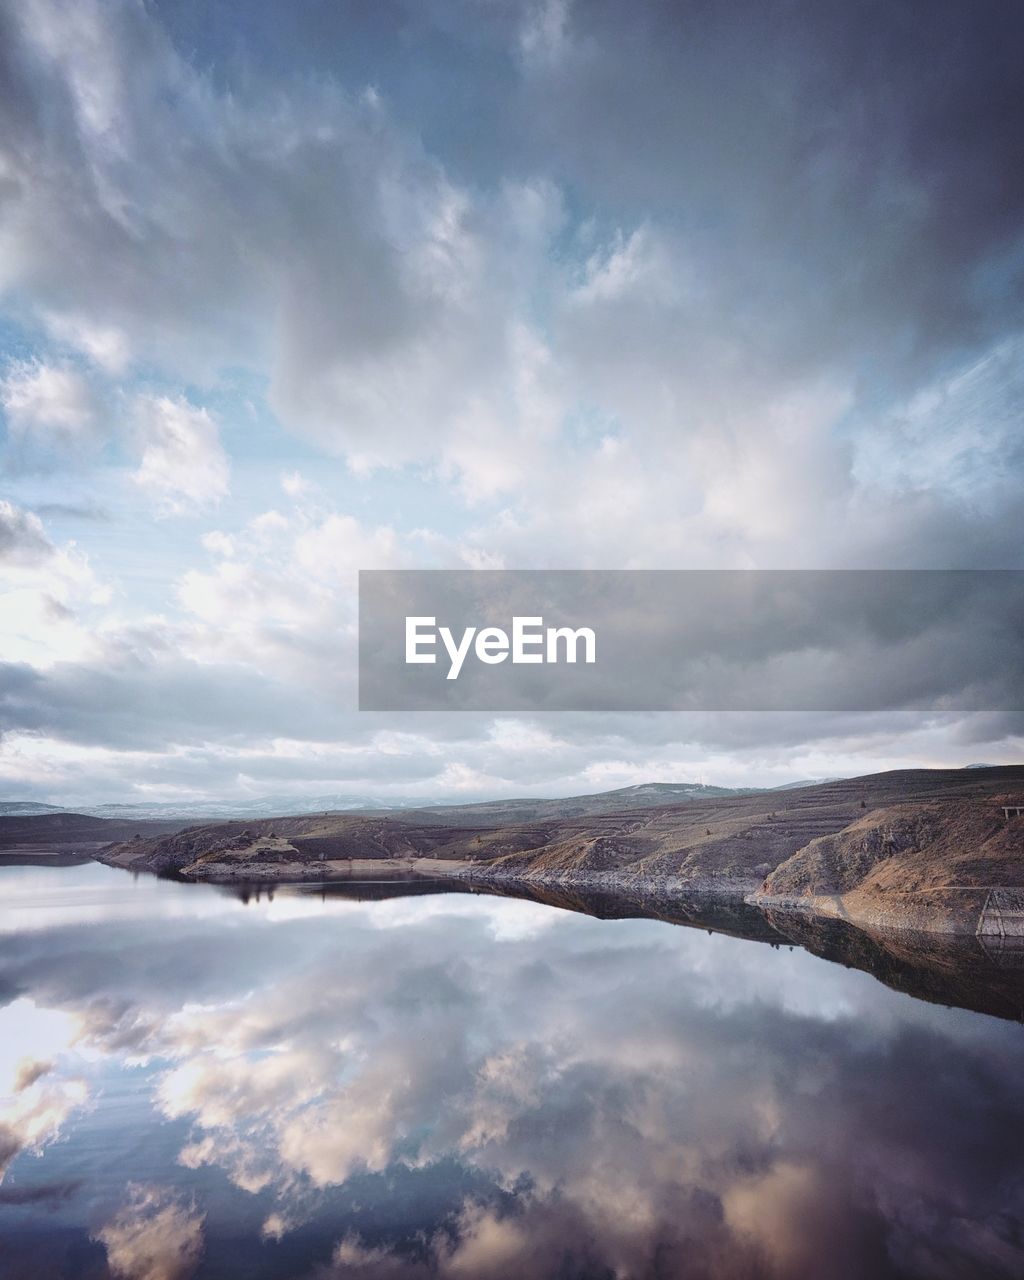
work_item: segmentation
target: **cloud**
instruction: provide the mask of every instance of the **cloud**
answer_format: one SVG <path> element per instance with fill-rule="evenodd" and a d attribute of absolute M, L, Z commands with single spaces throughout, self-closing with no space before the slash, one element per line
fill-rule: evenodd
<path fill-rule="evenodd" d="M 350 1276 L 355 1280 L 416 1280 L 430 1276 L 433 1270 L 426 1264 L 404 1258 L 385 1247 L 370 1247 L 362 1243 L 358 1236 L 351 1235 L 339 1242 L 334 1248 L 329 1266 L 319 1269 L 315 1274 L 318 1280 L 328 1280 L 335 1276 Z"/>
<path fill-rule="evenodd" d="M 93 324 L 88 318 L 71 314 L 49 313 L 44 316 L 44 322 L 49 333 L 59 342 L 86 357 L 107 375 L 117 376 L 125 373 L 131 361 L 130 345 L 126 334 L 120 328 Z"/>
<path fill-rule="evenodd" d="M 220 442 L 217 425 L 207 410 L 195 407 L 183 399 L 174 400 L 165 396 L 144 395 L 138 398 L 133 410 L 135 442 L 140 455 L 139 466 L 133 477 L 135 483 L 154 497 L 161 513 L 172 514 L 215 503 L 227 494 L 229 487 L 229 462 Z"/>
<path fill-rule="evenodd" d="M 558 226 L 559 198 L 551 184 L 511 183 L 483 199 L 458 184 L 373 97 L 311 86 L 275 99 L 224 92 L 180 58 L 150 14 L 128 3 L 77 6 L 71 39 L 61 5 L 40 0 L 8 22 L 7 168 L 13 177 L 3 227 L 10 247 L 6 285 L 32 294 L 55 334 L 113 372 L 125 367 L 128 331 L 136 351 L 177 374 L 209 374 L 219 363 L 247 361 L 271 370 L 270 402 L 286 425 L 363 468 L 409 460 L 440 460 L 474 494 L 508 486 L 518 479 L 538 437 L 548 430 L 522 385 L 535 379 L 537 335 L 527 336 L 529 288 L 539 249 Z M 117 261 L 118 272 L 95 271 L 92 263 Z M 485 463 L 485 440 L 497 455 Z"/>
<path fill-rule="evenodd" d="M 34 567 L 46 561 L 54 552 L 54 548 L 46 536 L 42 522 L 33 513 L 22 510 L 5 500 L 0 500 L 0 561 L 11 567 Z"/>
<path fill-rule="evenodd" d="M 11 353 L 0 390 L 15 494 L 0 506 L 2 785 L 52 800 L 209 799 L 356 790 L 381 796 L 557 794 L 692 777 L 739 785 L 1019 756 L 1023 745 L 1006 705 L 915 714 L 360 716 L 354 710 L 355 570 L 403 564 L 539 567 L 1004 567 L 1021 564 L 1020 335 L 1022 212 L 1021 15 L 1013 5 L 799 3 L 787 6 L 380 0 L 354 21 L 347 6 L 249 4 L 244 33 L 202 6 L 29 0 L 0 16 L 0 292 Z M 204 929 L 168 914 L 30 940 L 26 921 L 0 939 L 6 977 L 80 1013 L 85 1044 L 114 1063 L 147 1060 L 160 1108 L 191 1129 L 172 1175 L 217 1165 L 256 1206 L 268 1239 L 288 1237 L 355 1182 L 362 1197 L 404 1178 L 438 1211 L 405 1241 L 343 1236 L 330 1265 L 339 1274 L 500 1277 L 591 1270 L 817 1275 L 823 1255 L 852 1275 L 951 1269 L 1019 1272 L 1017 1157 L 1019 1048 L 956 1019 L 902 1006 L 838 969 L 825 981 L 781 954 L 786 980 L 743 947 L 722 964 L 686 939 L 571 929 L 545 941 L 535 915 L 489 916 L 479 902 L 345 914 L 345 973 L 300 898 L 274 901 L 280 928 Z M 198 1207 L 146 1186 L 101 1231 L 113 1272 L 169 1280 L 199 1266 L 205 1227 Z M 53 1052 L 11 1073 L 0 1160 L 50 1144 L 85 1100 Z M 69 542 L 60 522 L 100 501 L 111 517 Z M 942 646 L 905 657 L 917 679 L 942 683 Z M 42 493 L 38 473 L 59 454 L 74 463 Z M 149 536 L 151 514 L 192 517 Z"/>
<path fill-rule="evenodd" d="M 880 487 L 903 499 L 915 493 L 945 494 L 971 512 L 1003 508 L 1012 500 L 1010 491 L 1016 487 L 1024 461 L 1016 423 L 1016 408 L 1024 391 L 1024 341 L 1014 337 L 1003 342 L 981 357 L 917 390 L 892 418 L 859 434 L 853 472 L 864 487 Z"/>
<path fill-rule="evenodd" d="M 84 617 L 110 602 L 110 586 L 97 577 L 87 556 L 72 541 L 59 546 L 52 543 L 37 515 L 0 500 L 0 664 L 29 663 L 44 669 L 59 661 L 80 659 L 96 654 L 95 636 Z M 0 699 L 10 695 L 13 689 L 0 687 Z"/>
<path fill-rule="evenodd" d="M 254 517 L 235 533 L 211 532 L 203 541 L 212 561 L 209 567 L 188 569 L 177 584 L 177 596 L 187 621 L 178 641 L 184 654 L 201 662 L 239 663 L 267 674 L 287 672 L 288 681 L 321 698 L 329 697 L 338 710 L 354 710 L 357 584 L 359 569 L 384 568 L 397 563 L 406 545 L 389 524 L 367 525 L 349 513 L 330 509 L 300 492 L 286 514 L 271 508 Z"/>
<path fill-rule="evenodd" d="M 0 385 L 0 400 L 14 445 L 23 449 L 52 447 L 68 451 L 79 451 L 96 443 L 99 409 L 95 394 L 85 377 L 72 366 L 47 364 L 39 361 L 22 361 L 11 364 Z"/>
<path fill-rule="evenodd" d="M 171 908 L 154 936 L 150 906 L 131 919 L 109 919 L 83 943 L 79 916 L 40 935 L 11 935 L 1 960 L 12 981 L 80 1018 L 90 1055 L 145 1071 L 161 1115 L 192 1125 L 178 1158 L 184 1168 L 218 1167 L 253 1204 L 271 1237 L 316 1235 L 357 1200 L 370 1209 L 400 1195 L 399 1227 L 387 1233 L 341 1234 L 332 1264 L 316 1274 L 380 1276 L 545 1276 L 601 1267 L 639 1276 L 682 1259 L 713 1278 L 760 1268 L 770 1276 L 814 1277 L 827 1241 L 841 1241 L 840 1275 L 897 1275 L 949 1255 L 1000 1274 L 1019 1270 L 1019 1246 L 1006 1227 L 1020 1200 L 1014 1177 L 1020 1048 L 1012 1026 L 907 1000 L 860 974 L 807 956 L 740 943 L 645 921 L 606 923 L 500 899 L 442 897 L 362 906 L 282 895 L 255 910 L 218 897 L 213 917 Z M 100 1238 L 131 1247 L 131 1259 L 191 1256 L 201 1240 L 201 1206 L 140 1190 Z M 921 1060 L 939 1057 L 944 1071 L 921 1074 Z M 339 979 L 339 921 L 345 938 L 343 980 Z"/>
<path fill-rule="evenodd" d="M 909 26 L 889 5 L 858 13 L 836 0 L 770 12 L 754 3 L 686 14 L 655 0 L 626 15 L 616 3 L 382 4 L 355 25 L 330 8 L 287 15 L 258 0 L 229 60 L 217 30 L 178 6 L 34 0 L 2 18 L 0 286 L 15 359 L 6 369 L 11 460 L 32 441 L 103 440 L 44 494 L 53 525 L 100 498 L 111 518 L 67 554 L 115 592 L 107 613 L 71 586 L 5 597 L 11 723 L 5 776 L 38 792 L 74 782 L 73 741 L 82 791 L 120 787 L 111 745 L 123 751 L 121 777 L 149 787 L 162 766 L 171 788 L 260 786 L 264 777 L 302 786 L 295 742 L 311 740 L 307 776 L 427 788 L 423 765 L 404 753 L 364 761 L 369 733 L 339 714 L 354 686 L 349 570 L 384 563 L 528 567 L 1005 567 L 1021 563 L 1020 454 L 1013 431 L 1019 349 L 1021 182 L 1016 176 L 1018 14 L 1001 5 L 972 20 L 951 2 Z M 544 780 L 526 754 L 498 752 L 484 720 L 455 731 L 435 722 L 419 740 L 454 747 L 447 777 L 497 789 L 584 789 L 589 779 L 719 768 L 724 779 L 788 776 L 909 761 L 962 762 L 965 741 L 1002 760 L 1020 750 L 997 714 L 917 723 L 902 744 L 871 720 L 808 723 L 802 750 L 785 720 L 722 724 L 625 719 L 620 731 L 571 727 L 573 762 Z M 143 527 L 152 513 L 193 517 L 150 554 Z M 236 696 L 261 685 L 251 710 L 210 694 L 214 669 Z M 159 717 L 170 716 L 177 747 L 158 758 Z M 333 458 L 346 459 L 345 496 L 332 505 Z M 25 467 L 16 504 L 43 511 Z M 242 760 L 234 737 L 259 721 L 258 741 Z M 211 560 L 194 560 L 189 531 L 199 522 Z M 62 657 L 71 665 L 43 680 L 27 670 Z M 287 477 L 284 495 L 267 496 L 266 473 Z M 112 694 L 105 726 L 95 690 Z"/>
<path fill-rule="evenodd" d="M 106 1247 L 108 1264 L 113 1275 L 121 1280 L 188 1280 L 200 1263 L 203 1251 L 203 1214 L 165 1188 L 137 1185 L 130 1188 L 130 1200 L 112 1220 L 97 1232 L 95 1238 Z"/>
<path fill-rule="evenodd" d="M 53 332 L 109 369 L 124 367 L 124 333 L 167 371 L 188 376 L 232 360 L 270 373 L 270 400 L 285 426 L 363 469 L 408 461 L 429 462 L 471 502 L 510 494 L 530 526 L 591 462 L 588 449 L 566 448 L 567 424 L 593 408 L 640 458 L 648 511 L 670 510 L 680 491 L 693 519 L 665 521 L 672 551 L 695 539 L 702 555 L 798 554 L 813 527 L 835 512 L 834 552 L 872 554 L 861 542 L 847 445 L 834 437 L 840 418 L 861 416 L 866 431 L 884 399 L 954 360 L 984 358 L 1012 322 L 1021 183 L 994 184 L 993 174 L 1012 172 L 1012 121 L 991 119 L 991 102 L 1014 83 L 1002 52 L 1019 37 L 1018 23 L 1001 10 L 974 24 L 946 5 L 914 42 L 886 11 L 868 25 L 832 1 L 771 24 L 756 5 L 681 22 L 671 6 L 651 2 L 635 22 L 614 5 L 514 4 L 495 14 L 391 7 L 350 39 L 371 41 L 382 89 L 347 83 L 344 59 L 316 86 L 271 74 L 255 23 L 250 80 L 201 75 L 174 44 L 183 19 L 122 4 L 76 6 L 73 41 L 54 4 L 41 0 L 9 20 L 8 165 L 15 178 L 6 219 L 11 282 L 39 299 Z M 484 122 L 493 155 L 460 154 L 455 119 L 417 136 L 433 77 L 403 78 L 393 35 L 407 22 L 447 47 L 457 83 L 477 91 L 480 49 L 513 54 L 487 87 L 499 104 Z M 327 56 L 323 28 L 297 19 L 288 46 L 319 64 Z M 614 556 L 615 537 L 587 546 L 585 514 L 563 521 L 582 554 Z M 949 84 L 936 82 L 933 53 L 953 42 L 962 52 Z M 913 553 L 929 554 L 929 510 L 920 509 Z M 636 556 L 663 540 L 635 535 L 624 548 Z M 957 130 L 934 125 L 956 103 Z M 95 276 L 88 264 L 110 261 L 120 270 Z"/>
<path fill-rule="evenodd" d="M 313 797 L 326 791 L 477 798 L 495 795 L 576 793 L 653 779 L 706 778 L 728 784 L 781 782 L 918 763 L 955 764 L 970 759 L 1010 760 L 1015 751 L 1006 703 L 995 716 L 954 710 L 908 716 L 726 715 L 538 717 L 528 710 L 515 717 L 440 713 L 408 723 L 354 712 L 355 569 L 392 566 L 423 554 L 428 563 L 458 563 L 458 544 L 430 544 L 334 507 L 322 494 L 303 491 L 286 504 L 204 537 L 208 560 L 181 575 L 176 615 L 132 622 L 88 602 L 99 587 L 87 575 L 57 596 L 77 616 L 66 620 L 66 660 L 47 657 L 61 633 L 42 611 L 38 629 L 10 648 L 2 691 L 6 736 L 2 771 L 7 787 L 60 800 L 123 799 L 126 775 L 141 798 L 239 798 L 290 789 Z M 7 515 L 11 538 L 41 553 L 42 526 L 14 508 Z M 36 591 L 67 557 L 68 573 L 83 566 L 71 548 L 32 569 Z M 34 615 L 21 605 L 22 623 Z"/>
<path fill-rule="evenodd" d="M 88 1095 L 87 1084 L 79 1078 L 66 1076 L 55 1069 L 57 1054 L 67 1049 L 74 1032 L 74 1020 L 23 997 L 9 1002 L 0 1009 L 0 1028 L 3 1032 L 3 1047 L 0 1051 L 0 1183 L 16 1158 L 25 1151 L 40 1155 L 45 1148 L 59 1139 L 70 1117 L 87 1103 Z M 45 1058 L 24 1057 L 24 1047 L 31 1043 L 34 1053 L 49 1055 Z"/>
<path fill-rule="evenodd" d="M 757 1258 L 780 1275 L 814 1276 L 822 1239 L 840 1239 L 848 1275 L 896 1273 L 915 1249 L 927 1260 L 943 1252 L 1013 1275 L 1020 1248 L 1004 1226 L 1018 1209 L 1015 1145 L 1021 1048 L 1013 1025 L 912 1001 L 841 965 L 646 921 L 606 923 L 500 898 L 443 895 L 364 905 L 283 892 L 259 905 L 173 886 L 140 884 L 124 904 L 108 903 L 83 935 L 80 904 L 37 933 L 20 924 L 0 938 L 0 964 L 10 987 L 26 992 L 58 1025 L 60 1044 L 75 1040 L 101 1078 L 128 1065 L 181 1145 L 154 1148 L 175 1182 L 208 1165 L 231 1180 L 255 1217 L 302 1248 L 304 1223 L 318 1240 L 357 1199 L 364 1206 L 401 1205 L 382 1260 L 379 1232 L 348 1243 L 347 1261 L 392 1267 L 428 1261 L 441 1275 L 547 1275 L 566 1263 L 645 1275 L 655 1257 L 686 1258 L 712 1276 L 732 1276 Z M 943 1061 L 942 1073 L 920 1073 L 925 1059 Z M 377 1218 L 345 1218 L 361 1231 Z"/>
<path fill-rule="evenodd" d="M 43 1076 L 52 1070 L 54 1064 L 50 1061 L 41 1061 L 30 1058 L 23 1058 L 19 1064 L 13 1088 L 14 1092 L 19 1092 L 32 1086 Z"/>
<path fill-rule="evenodd" d="M 647 3 L 638 21 L 611 1 L 561 8 L 561 55 L 555 64 L 532 63 L 518 101 L 538 161 L 560 166 L 600 207 L 636 217 L 654 208 L 674 210 L 691 243 L 702 247 L 722 276 L 711 301 L 732 298 L 737 329 L 765 309 L 780 285 L 789 304 L 771 329 L 750 331 L 754 360 L 762 342 L 792 356 L 801 348 L 815 359 L 868 337 L 871 324 L 897 328 L 908 322 L 935 343 L 979 334 L 988 319 L 1009 318 L 1012 293 L 978 299 L 976 270 L 981 262 L 997 259 L 1017 241 L 1024 189 L 1019 180 L 1005 181 L 1019 104 L 999 118 L 995 101 L 1012 101 L 1012 62 L 1004 52 L 1021 41 L 1019 17 L 1007 9 L 993 10 L 977 25 L 955 4 L 942 5 L 929 22 L 901 28 L 891 11 L 879 7 L 870 22 L 838 1 L 797 6 L 782 16 L 753 3 L 681 17 L 673 4 Z M 934 57 L 955 32 L 960 41 L 958 58 L 948 77 L 936 76 Z M 815 337 L 809 328 L 830 312 L 834 322 Z M 890 353 L 898 361 L 908 354 L 903 345 Z"/>
<path fill-rule="evenodd" d="M 0 1106 L 0 1181 L 18 1155 L 26 1151 L 38 1153 L 59 1138 L 63 1127 L 71 1115 L 85 1104 L 88 1090 L 82 1081 L 63 1081 L 45 1086 L 38 1084 L 25 1087 L 11 1100 Z"/>

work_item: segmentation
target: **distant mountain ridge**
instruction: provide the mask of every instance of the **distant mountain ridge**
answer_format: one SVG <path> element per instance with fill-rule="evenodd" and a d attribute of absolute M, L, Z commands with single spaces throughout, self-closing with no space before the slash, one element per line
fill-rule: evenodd
<path fill-rule="evenodd" d="M 32 801 L 0 801 L 0 816 L 24 816 L 51 813 L 75 813 L 92 817 L 131 820 L 203 820 L 240 818 L 299 813 L 331 809 L 341 811 L 404 808 L 426 804 L 421 798 L 401 797 L 386 801 L 370 795 L 330 794 L 310 797 L 278 796 L 264 796 L 242 803 L 210 801 L 146 803 L 140 802 L 107 802 L 96 805 L 62 806 Z"/>
<path fill-rule="evenodd" d="M 695 782 L 638 784 L 604 792 L 591 793 L 565 798 L 516 798 L 498 801 L 461 802 L 453 797 L 434 799 L 404 796 L 384 798 L 368 794 L 330 793 L 313 796 L 269 795 L 242 802 L 218 802 L 214 801 L 146 803 L 134 802 L 108 802 L 97 805 L 62 806 L 33 801 L 0 801 L 0 816 L 26 816 L 53 813 L 75 813 L 92 817 L 122 820 L 166 820 L 205 821 L 300 815 L 322 812 L 379 812 L 428 809 L 503 808 L 526 810 L 531 807 L 559 808 L 575 804 L 581 813 L 592 805 L 605 809 L 605 800 L 621 807 L 645 806 L 650 803 L 668 803 L 704 796 L 757 793 L 767 788 L 726 788 Z M 808 785 L 796 782 L 785 787 Z"/>
<path fill-rule="evenodd" d="M 29 802 L 4 802 L 7 811 L 0 810 L 0 851 L 17 846 L 83 846 L 162 836 L 188 829 L 215 830 L 223 824 L 233 824 L 232 831 L 247 827 L 264 831 L 324 824 L 370 830 L 383 819 L 435 829 L 449 827 L 491 829 L 509 824 L 588 816 L 682 804 L 707 798 L 756 794 L 744 789 L 731 790 L 700 783 L 650 783 L 574 797 L 554 799 L 518 799 L 458 804 L 391 798 L 387 803 L 376 797 L 333 794 L 301 798 L 301 803 L 276 796 L 264 797 L 239 811 L 232 806 L 200 806 L 111 804 L 73 809 Z"/>
<path fill-rule="evenodd" d="M 30 801 L 9 801 L 0 803 L 0 817 L 11 816 L 9 817 L 37 816 L 52 813 L 70 812 L 61 806 L 57 806 Z"/>

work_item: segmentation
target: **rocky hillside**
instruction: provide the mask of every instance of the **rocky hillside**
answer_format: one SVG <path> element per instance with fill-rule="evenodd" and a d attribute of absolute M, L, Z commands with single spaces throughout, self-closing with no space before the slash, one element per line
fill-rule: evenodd
<path fill-rule="evenodd" d="M 198 879 L 232 879 L 247 876 L 254 879 L 302 879 L 306 873 L 326 876 L 340 869 L 337 863 L 399 863 L 431 855 L 435 849 L 453 841 L 450 829 L 360 815 L 331 814 L 218 823 L 192 827 L 167 837 L 143 838 L 111 845 L 96 856 L 102 862 L 165 874 L 172 873 Z M 473 833 L 459 832 L 461 839 L 473 839 Z"/>
<path fill-rule="evenodd" d="M 471 871 L 499 878 L 582 884 L 631 884 L 671 879 L 683 887 L 753 893 L 763 888 L 766 878 L 824 838 L 836 836 L 876 813 L 903 804 L 910 811 L 929 812 L 941 828 L 944 813 L 978 810 L 989 824 L 1004 822 L 995 799 L 1010 787 L 1024 787 L 1024 767 L 947 771 L 899 771 L 743 798 L 718 798 L 638 815 L 611 816 L 599 821 L 553 824 L 545 842 L 492 859 L 486 868 Z M 950 842 L 959 840 L 964 865 L 974 857 L 978 842 L 989 837 L 961 826 L 951 828 Z M 809 891 L 794 885 L 779 895 L 795 899 Z M 1019 871 L 1005 870 L 1009 884 L 1018 883 Z"/>
<path fill-rule="evenodd" d="M 987 886 L 1024 887 L 1018 835 L 1024 824 L 1004 822 L 997 800 L 1024 793 L 1024 766 L 946 771 L 899 771 L 768 793 L 692 797 L 687 802 L 575 817 L 509 823 L 483 805 L 448 811 L 442 823 L 434 810 L 378 816 L 333 813 L 196 826 L 168 837 L 127 841 L 101 852 L 102 861 L 196 879 L 251 881 L 311 880 L 378 872 L 383 869 L 447 872 L 494 883 L 540 884 L 623 890 L 658 887 L 673 892 L 714 892 L 739 898 L 747 894 L 774 907 L 832 911 L 878 910 L 881 899 L 910 907 L 909 892 L 932 895 L 910 917 L 931 913 L 934 923 L 970 908 L 976 921 Z"/>
<path fill-rule="evenodd" d="M 1005 819 L 1000 802 L 1016 801 L 1016 794 L 989 797 L 945 799 L 893 805 L 874 810 L 840 831 L 813 840 L 773 870 L 750 900 L 762 906 L 800 908 L 883 926 L 950 928 L 968 912 L 978 919 L 991 892 L 1024 889 L 1024 819 Z"/>

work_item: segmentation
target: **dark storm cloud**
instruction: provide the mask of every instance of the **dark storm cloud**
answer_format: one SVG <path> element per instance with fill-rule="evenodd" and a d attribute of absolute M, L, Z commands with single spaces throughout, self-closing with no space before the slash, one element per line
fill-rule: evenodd
<path fill-rule="evenodd" d="M 959 1 L 850 4 L 835 0 L 717 5 L 653 0 L 629 6 L 610 0 L 576 4 L 551 4 L 296 5 L 285 22 L 275 5 L 255 5 L 243 36 L 225 4 L 197 25 L 195 7 L 171 2 L 158 10 L 182 50 L 193 48 L 205 37 L 222 54 L 221 75 L 250 66 L 285 82 L 300 65 L 383 89 L 418 124 L 427 120 L 432 151 L 476 179 L 497 158 L 503 177 L 542 173 L 571 186 L 582 210 L 630 223 L 665 219 L 714 261 L 723 297 L 710 300 L 716 324 L 733 307 L 753 355 L 766 350 L 799 363 L 846 356 L 853 341 L 899 382 L 902 363 L 934 362 L 958 347 L 984 342 L 1017 323 L 1022 284 L 1018 251 L 1024 217 L 1024 179 L 1018 162 L 1024 115 L 1018 72 L 1024 49 L 1024 22 L 1018 5 L 1002 0 L 978 8 Z M 479 145 L 467 156 L 459 104 L 468 100 Z M 769 333 L 750 327 L 752 316 L 772 317 Z"/>
<path fill-rule="evenodd" d="M 521 99 L 544 152 L 603 203 L 641 218 L 666 214 L 682 224 L 727 273 L 724 286 L 763 308 L 777 305 L 767 344 L 777 343 L 795 319 L 806 355 L 840 354 L 851 340 L 870 346 L 881 365 L 981 340 L 1018 321 L 1022 284 L 1018 251 L 1024 217 L 1024 175 L 1018 162 L 1024 110 L 1018 71 L 1024 47 L 1024 21 L 1019 6 L 1005 0 L 978 9 L 959 0 L 936 3 L 743 3 L 731 5 L 656 3 L 628 6 L 601 0 L 569 7 L 563 46 L 531 69 Z"/>

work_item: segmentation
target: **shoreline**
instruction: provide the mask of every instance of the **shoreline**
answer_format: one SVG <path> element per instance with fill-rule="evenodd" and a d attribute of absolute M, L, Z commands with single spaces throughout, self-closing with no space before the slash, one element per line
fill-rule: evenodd
<path fill-rule="evenodd" d="M 366 900 L 418 894 L 473 893 L 520 900 L 601 920 L 650 920 L 773 947 L 797 947 L 830 962 L 861 971 L 897 991 L 933 1003 L 948 1004 L 1015 1021 L 1024 1021 L 1024 935 L 979 930 L 977 918 L 963 910 L 937 927 L 935 918 L 923 923 L 911 913 L 853 914 L 844 900 L 773 900 L 745 890 L 743 884 L 699 881 L 678 876 L 625 877 L 608 872 L 536 873 L 530 876 L 457 864 L 441 859 L 357 859 L 341 868 L 334 859 L 288 866 L 232 866 L 230 875 L 216 875 L 214 865 L 204 864 L 203 875 L 185 876 L 138 867 L 132 871 L 187 884 L 205 884 L 248 899 L 276 889 Z M 108 858 L 95 860 L 116 870 L 132 870 Z M 966 887 L 955 896 L 976 899 L 977 887 Z"/>
<path fill-rule="evenodd" d="M 1024 947 L 1024 893 L 1012 885 L 946 886 L 905 892 L 895 891 L 866 898 L 856 893 L 800 896 L 764 894 L 740 882 L 693 881 L 678 877 L 627 878 L 613 872 L 534 873 L 525 875 L 471 870 L 455 873 L 465 881 L 540 888 L 593 890 L 622 895 L 702 897 L 728 904 L 740 903 L 759 910 L 768 918 L 793 916 L 814 920 L 838 920 L 863 930 L 909 932 L 994 938 L 1019 938 Z"/>
<path fill-rule="evenodd" d="M 568 892 L 594 893 L 623 901 L 648 899 L 665 904 L 703 899 L 710 906 L 744 906 L 758 910 L 768 920 L 840 921 L 863 930 L 1016 939 L 1024 946 L 1024 894 L 1013 886 L 944 886 L 907 892 L 788 895 L 763 893 L 750 880 L 707 877 L 699 879 L 670 875 L 637 876 L 611 871 L 520 872 L 494 869 L 463 860 L 424 858 L 328 859 L 313 862 L 207 861 L 200 866 L 180 869 L 171 877 L 181 882 L 213 885 L 348 883 L 374 881 L 453 881 L 464 885 L 523 893 Z M 151 868 L 136 868 L 128 850 L 102 858 L 97 852 L 85 856 L 118 869 L 156 874 Z"/>

